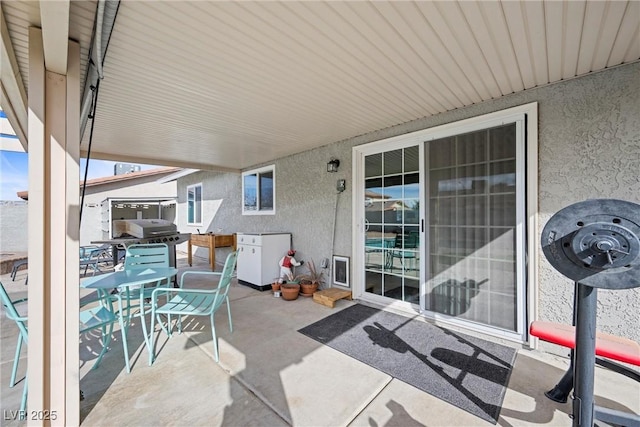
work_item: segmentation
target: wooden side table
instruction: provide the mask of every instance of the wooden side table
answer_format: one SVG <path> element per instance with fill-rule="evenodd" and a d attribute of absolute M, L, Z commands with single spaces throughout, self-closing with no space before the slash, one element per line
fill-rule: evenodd
<path fill-rule="evenodd" d="M 205 247 L 209 249 L 209 262 L 213 272 L 215 268 L 215 249 L 221 247 L 231 247 L 236 251 L 236 234 L 230 234 L 226 235 L 222 234 L 191 234 L 191 237 L 188 243 L 188 262 L 189 266 L 192 266 L 192 246 Z"/>

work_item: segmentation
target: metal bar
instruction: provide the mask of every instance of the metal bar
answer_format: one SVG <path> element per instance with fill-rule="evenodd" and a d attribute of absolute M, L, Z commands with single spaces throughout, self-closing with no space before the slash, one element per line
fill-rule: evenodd
<path fill-rule="evenodd" d="M 596 324 L 597 302 L 597 288 L 590 287 L 582 284 L 578 284 L 577 291 L 576 345 L 575 350 L 574 377 L 573 427 L 592 427 L 594 419 L 594 385 L 595 363 Z"/>
<path fill-rule="evenodd" d="M 607 359 L 600 358 L 596 358 L 596 364 L 601 366 L 607 369 L 617 373 L 628 377 L 640 383 L 640 373 L 628 368 L 625 366 Z"/>
<path fill-rule="evenodd" d="M 596 405 L 595 410 L 595 418 L 599 421 L 610 424 L 623 426 L 630 427 L 640 427 L 640 416 L 633 414 L 617 410 L 600 407 Z"/>
<path fill-rule="evenodd" d="M 570 364 L 567 370 L 559 382 L 550 390 L 545 392 L 545 396 L 554 401 L 560 403 L 566 403 L 569 395 L 573 388 L 574 370 L 574 364 L 575 356 L 574 349 L 571 349 L 570 354 Z M 572 319 L 572 326 L 576 327 L 578 300 L 578 282 L 574 282 L 573 314 Z"/>

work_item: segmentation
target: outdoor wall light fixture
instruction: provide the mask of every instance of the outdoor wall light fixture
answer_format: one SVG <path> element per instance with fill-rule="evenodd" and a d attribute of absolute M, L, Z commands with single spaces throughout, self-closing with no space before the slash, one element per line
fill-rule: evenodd
<path fill-rule="evenodd" d="M 331 159 L 327 164 L 327 172 L 337 172 L 340 164 L 340 161 L 337 159 Z"/>

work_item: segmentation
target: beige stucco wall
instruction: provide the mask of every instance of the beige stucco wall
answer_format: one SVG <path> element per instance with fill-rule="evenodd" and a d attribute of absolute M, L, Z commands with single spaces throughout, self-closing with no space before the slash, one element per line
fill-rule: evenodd
<path fill-rule="evenodd" d="M 592 198 L 611 198 L 627 200 L 640 204 L 640 66 L 636 64 L 595 75 L 591 77 L 548 88 L 550 101 L 541 106 L 540 165 L 540 225 L 544 225 L 556 211 L 573 203 Z M 599 290 L 599 306 L 598 329 L 627 336 L 640 342 L 640 288 L 631 290 L 617 291 Z M 570 321 L 570 312 L 564 308 L 571 305 L 573 294 L 571 284 L 544 260 L 540 267 L 540 314 L 543 319 Z"/>
<path fill-rule="evenodd" d="M 178 186 L 179 217 L 184 219 L 185 186 L 202 181 L 204 189 L 206 230 L 227 232 L 288 231 L 293 232 L 293 243 L 301 258 L 319 260 L 332 254 L 351 256 L 351 150 L 354 146 L 532 102 L 539 102 L 539 194 L 539 226 L 541 230 L 553 213 L 566 206 L 590 198 L 618 198 L 640 203 L 640 64 L 636 63 L 556 84 L 530 90 L 358 137 L 276 160 L 276 190 L 277 216 L 241 216 L 240 175 L 200 172 L 181 179 Z M 616 291 L 599 290 L 598 329 L 640 341 L 640 289 Z M 527 285 L 537 287 L 539 297 L 538 312 L 532 315 L 544 320 L 570 322 L 573 290 L 572 282 L 555 271 L 539 251 L 532 255 L 539 256 L 539 281 Z M 326 173 L 326 164 L 332 156 L 341 160 L 339 173 Z M 347 178 L 347 191 L 336 195 L 335 185 L 338 178 Z M 334 212 L 336 219 L 334 248 L 331 247 Z M 182 232 L 192 231 L 180 219 L 178 225 Z M 550 351 L 567 352 L 556 347 Z"/>
<path fill-rule="evenodd" d="M 28 205 L 26 201 L 0 201 L 0 251 L 5 252 L 23 252 L 26 254 L 28 247 L 27 236 L 28 238 Z"/>

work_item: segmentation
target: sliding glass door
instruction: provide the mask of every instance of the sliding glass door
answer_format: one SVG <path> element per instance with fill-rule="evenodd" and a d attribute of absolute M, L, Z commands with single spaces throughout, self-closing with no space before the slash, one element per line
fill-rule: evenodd
<path fill-rule="evenodd" d="M 448 124 L 445 130 L 419 132 L 355 148 L 359 178 L 358 203 L 356 214 L 360 219 L 357 247 L 359 252 L 358 261 L 363 285 L 359 295 L 374 302 L 389 302 L 446 322 L 463 323 L 474 328 L 497 331 L 500 335 L 524 337 L 524 314 L 527 308 L 526 287 L 525 166 L 525 114 L 512 114 L 507 117 L 458 126 Z"/>

